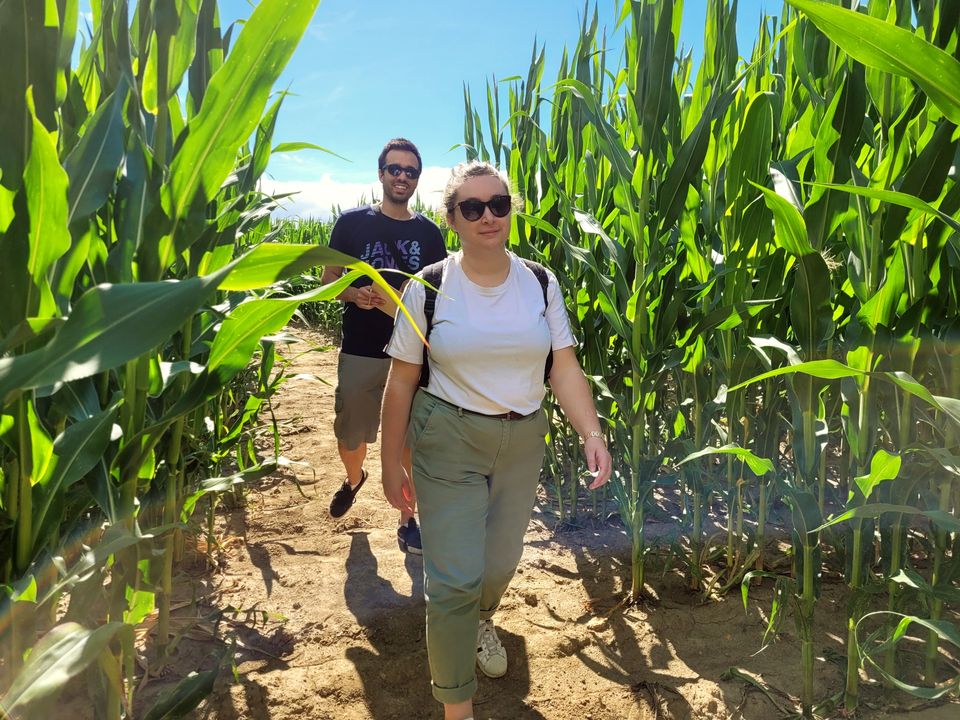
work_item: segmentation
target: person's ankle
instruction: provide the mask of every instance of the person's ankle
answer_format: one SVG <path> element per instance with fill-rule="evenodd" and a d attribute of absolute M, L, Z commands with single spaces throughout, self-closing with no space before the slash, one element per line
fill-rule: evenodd
<path fill-rule="evenodd" d="M 445 704 L 444 709 L 444 716 L 445 720 L 473 720 L 474 717 L 472 705 L 472 701 L 467 701 L 463 703 L 449 704 Z"/>

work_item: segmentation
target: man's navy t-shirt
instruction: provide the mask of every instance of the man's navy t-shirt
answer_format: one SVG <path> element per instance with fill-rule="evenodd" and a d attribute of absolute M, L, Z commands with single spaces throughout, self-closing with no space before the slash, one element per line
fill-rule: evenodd
<path fill-rule="evenodd" d="M 429 219 L 418 213 L 408 220 L 397 220 L 384 215 L 376 206 L 365 206 L 343 212 L 333 227 L 329 247 L 366 262 L 376 269 L 398 269 L 408 273 L 414 273 L 446 256 L 446 249 L 440 229 Z M 388 358 L 383 350 L 389 340 L 393 327 L 393 318 L 377 309 L 364 310 L 351 303 L 345 303 L 342 329 L 341 352 L 367 357 Z M 385 273 L 384 278 L 397 289 L 406 278 L 396 273 Z M 361 278 L 352 284 L 357 288 L 372 284 L 369 278 Z"/>

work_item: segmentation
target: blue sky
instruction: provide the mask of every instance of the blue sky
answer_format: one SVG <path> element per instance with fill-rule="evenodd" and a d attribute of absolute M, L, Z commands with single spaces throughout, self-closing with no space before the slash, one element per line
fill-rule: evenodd
<path fill-rule="evenodd" d="M 486 0 L 483 4 L 467 0 L 388 2 L 384 0 L 323 0 L 306 33 L 278 85 L 296 95 L 285 100 L 276 129 L 276 142 L 305 141 L 329 148 L 350 161 L 313 151 L 278 155 L 270 162 L 268 189 L 300 192 L 287 214 L 327 216 L 332 205 L 353 206 L 376 185 L 376 160 L 383 143 L 392 136 L 408 136 L 421 150 L 426 168 L 419 188 L 425 201 L 434 202 L 451 166 L 465 158 L 463 149 L 449 150 L 463 139 L 463 84 L 471 86 L 475 98 L 483 98 L 487 78 L 526 75 L 535 39 L 546 46 L 545 87 L 553 82 L 564 46 L 575 46 L 585 0 Z M 750 51 L 762 11 L 780 13 L 782 0 L 739 0 L 738 33 L 742 54 Z M 680 44 L 699 56 L 707 0 L 685 0 Z M 252 0 L 220 0 L 221 26 L 249 17 L 256 2 Z M 623 0 L 597 0 L 601 25 L 613 36 Z M 89 11 L 89 0 L 81 0 L 81 10 Z"/>
<path fill-rule="evenodd" d="M 584 0 L 488 0 L 482 4 L 465 0 L 390 2 L 383 0 L 324 0 L 279 84 L 297 95 L 284 101 L 276 131 L 278 141 L 307 141 L 332 149 L 352 162 L 311 151 L 275 157 L 268 170 L 278 191 L 300 190 L 300 197 L 287 212 L 296 215 L 324 215 L 335 202 L 345 206 L 356 204 L 376 179 L 376 158 L 385 140 L 396 135 L 407 136 L 419 146 L 427 168 L 420 192 L 429 203 L 445 181 L 449 167 L 465 158 L 463 149 L 449 150 L 463 139 L 463 83 L 469 84 L 476 98 L 483 98 L 487 78 L 526 75 L 535 39 L 546 46 L 545 86 L 554 80 L 563 48 L 575 46 L 584 9 Z M 743 53 L 749 53 L 763 8 L 779 13 L 781 0 L 740 0 L 738 33 Z M 686 0 L 680 43 L 695 52 L 702 45 L 706 0 Z M 622 0 L 598 0 L 600 23 L 613 36 Z M 221 0 L 221 24 L 249 15 L 251 4 L 245 0 Z"/>

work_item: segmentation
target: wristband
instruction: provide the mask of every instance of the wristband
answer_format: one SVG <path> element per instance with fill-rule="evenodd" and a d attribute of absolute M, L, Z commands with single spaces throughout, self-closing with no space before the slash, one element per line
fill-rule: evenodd
<path fill-rule="evenodd" d="M 584 443 L 588 439 L 592 438 L 596 438 L 602 440 L 606 444 L 604 436 L 602 432 L 597 430 L 592 430 L 583 437 Z"/>

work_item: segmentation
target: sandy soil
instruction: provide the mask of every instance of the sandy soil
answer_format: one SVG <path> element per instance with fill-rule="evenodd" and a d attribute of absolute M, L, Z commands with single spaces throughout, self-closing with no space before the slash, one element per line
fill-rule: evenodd
<path fill-rule="evenodd" d="M 366 464 L 371 476 L 352 511 L 339 521 L 329 518 L 326 505 L 343 477 L 331 428 L 336 351 L 308 352 L 302 343 L 285 351 L 294 361 L 289 374 L 311 374 L 320 380 L 298 379 L 286 383 L 274 406 L 283 430 L 283 454 L 296 463 L 249 492 L 247 507 L 222 514 L 220 568 L 202 575 L 188 566 L 180 574 L 182 593 L 198 601 L 181 611 L 186 615 L 220 616 L 221 622 L 197 624 L 180 642 L 178 661 L 158 678 L 150 678 L 140 697 L 148 698 L 191 670 L 210 666 L 210 652 L 219 646 L 199 630 L 236 638 L 236 676 L 224 668 L 213 693 L 190 717 L 207 719 L 336 720 L 442 718 L 440 706 L 431 698 L 424 638 L 422 560 L 400 553 L 395 538 L 396 514 L 381 497 L 376 447 Z M 616 608 L 629 577 L 629 542 L 621 525 L 587 520 L 581 529 L 558 531 L 550 501 L 544 494 L 528 530 L 525 556 L 496 620 L 511 663 L 507 677 L 496 681 L 481 677 L 476 703 L 477 720 L 623 720 L 742 718 L 754 720 L 782 717 L 799 691 L 799 645 L 790 619 L 777 643 L 758 655 L 771 591 L 758 587 L 745 613 L 738 592 L 708 604 L 685 589 L 685 578 L 654 566 L 649 582 L 656 595 L 645 607 Z M 817 610 L 818 696 L 824 698 L 842 689 L 843 586 L 827 584 Z M 865 690 L 865 716 L 943 720 L 960 716 L 956 704 L 908 711 L 909 697 L 885 698 L 875 685 Z M 772 687 L 769 697 L 742 679 L 722 679 L 732 666 Z"/>

